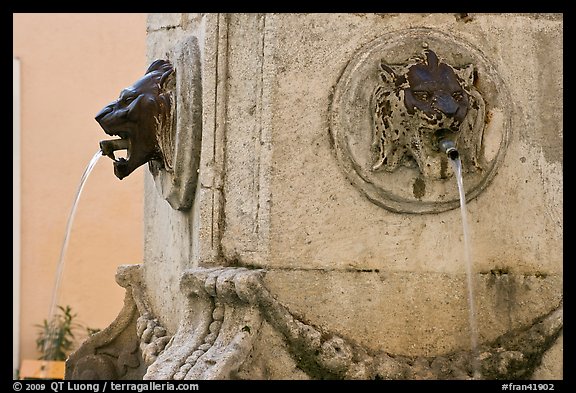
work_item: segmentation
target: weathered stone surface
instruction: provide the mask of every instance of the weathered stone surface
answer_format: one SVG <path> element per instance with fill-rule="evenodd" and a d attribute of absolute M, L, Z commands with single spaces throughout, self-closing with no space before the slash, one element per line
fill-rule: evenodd
<path fill-rule="evenodd" d="M 183 18 L 187 14 L 173 13 L 155 13 L 153 14 L 149 14 L 147 20 L 147 29 L 148 33 L 158 30 L 165 29 L 170 29 L 174 28 L 181 27 Z"/>
<path fill-rule="evenodd" d="M 466 279 L 464 275 L 362 271 L 338 272 L 334 271 L 286 270 L 270 269 L 264 279 L 266 285 L 277 298 L 297 315 L 305 315 L 307 320 L 329 330 L 355 339 L 360 343 L 373 350 L 383 350 L 394 354 L 412 356 L 418 355 L 429 356 L 470 347 Z M 475 276 L 476 309 L 480 343 L 491 341 L 508 331 L 529 323 L 537 316 L 547 312 L 560 303 L 563 294 L 557 290 L 563 281 L 559 276 L 549 276 L 545 278 L 532 276 L 500 275 L 489 273 Z"/>
<path fill-rule="evenodd" d="M 555 310 L 561 313 L 563 274 L 562 147 L 563 15 L 551 14 L 178 14 L 149 17 L 148 59 L 163 58 L 189 34 L 198 39 L 202 85 L 202 138 L 197 190 L 190 212 L 171 209 L 147 174 L 145 188 L 146 214 L 142 282 L 151 314 L 173 340 L 148 369 L 148 377 L 177 378 L 350 378 L 433 379 L 471 377 L 462 223 L 459 208 L 435 214 L 398 214 L 375 205 L 353 186 L 340 168 L 329 134 L 332 92 L 347 65 L 362 46 L 387 34 L 411 28 L 428 28 L 443 31 L 475 48 L 487 58 L 509 93 L 510 137 L 503 162 L 488 186 L 467 205 L 481 355 L 487 378 L 526 378 L 535 370 L 533 377 L 562 378 L 561 340 L 552 346 L 562 328 Z M 219 341 L 210 334 L 225 331 L 227 309 L 262 319 L 250 350 L 238 343 L 243 362 L 214 349 L 214 358 L 200 352 Z M 212 267 L 223 274 L 220 290 L 228 303 L 221 326 L 214 324 L 222 312 L 209 301 L 219 296 L 216 273 L 207 289 L 197 289 L 202 296 L 192 301 L 180 285 L 191 269 Z M 262 292 L 255 282 L 223 273 L 223 267 L 266 268 Z M 545 318 L 548 324 L 539 325 L 535 318 Z M 496 97 L 484 96 L 487 106 Z M 209 363 L 234 365 L 214 368 Z M 484 148 L 496 152 L 497 145 Z"/>
<path fill-rule="evenodd" d="M 280 377 L 295 376 L 295 367 L 301 370 L 309 377 L 315 379 L 524 379 L 531 376 L 544 354 L 560 334 L 563 324 L 563 304 L 538 317 L 472 349 L 462 349 L 429 356 L 397 354 L 371 348 L 328 328 L 304 321 L 276 299 L 263 284 L 262 277 L 265 273 L 259 269 L 223 267 L 189 269 L 182 277 L 181 288 L 189 302 L 187 309 L 174 336 L 170 336 L 151 313 L 141 285 L 140 266 L 132 266 L 134 273 L 123 277 L 141 316 L 136 321 L 136 334 L 140 342 L 141 357 L 146 365 L 145 379 L 174 379 L 179 380 L 257 378 L 274 374 Z M 74 378 L 116 378 L 125 374 L 117 372 L 118 367 L 126 367 L 127 352 L 120 354 L 115 365 L 113 358 L 103 357 L 117 352 L 116 345 L 93 356 L 93 345 L 87 345 L 67 363 Z M 253 358 L 262 350 L 269 353 L 279 353 L 281 357 L 294 359 L 279 367 L 269 365 L 278 362 L 268 356 Z M 92 341 L 105 342 L 111 336 L 110 331 L 97 334 Z M 282 337 L 283 344 L 276 339 L 280 336 L 268 330 L 261 332 L 264 320 Z M 140 365 L 140 356 L 131 354 L 131 368 Z M 125 335 L 131 330 L 122 325 L 113 335 Z M 259 340 L 273 345 L 264 350 Z"/>
<path fill-rule="evenodd" d="M 560 335 L 554 344 L 546 353 L 542 359 L 542 363 L 536 369 L 531 378 L 535 380 L 563 380 L 563 335 Z"/>

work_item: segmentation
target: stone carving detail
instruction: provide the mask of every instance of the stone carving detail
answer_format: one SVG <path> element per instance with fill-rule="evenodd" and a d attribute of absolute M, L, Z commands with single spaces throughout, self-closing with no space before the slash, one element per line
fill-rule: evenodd
<path fill-rule="evenodd" d="M 140 340 L 140 348 L 142 355 L 142 357 L 146 365 L 152 364 L 156 359 L 159 353 L 163 351 L 170 338 L 167 334 L 166 329 L 160 325 L 157 319 L 151 317 L 149 313 L 146 313 L 138 318 L 136 327 L 137 331 L 137 335 Z"/>
<path fill-rule="evenodd" d="M 159 142 L 164 158 L 164 162 L 153 160 L 149 162 L 149 169 L 153 176 L 157 190 L 165 198 L 172 208 L 185 211 L 191 208 L 194 199 L 198 177 L 202 136 L 202 105 L 201 56 L 197 38 L 193 36 L 183 36 L 170 53 L 167 54 L 176 71 L 174 76 L 172 121 L 169 130 L 162 130 Z"/>
<path fill-rule="evenodd" d="M 198 346 L 194 352 L 186 358 L 185 362 L 174 376 L 175 381 L 184 379 L 192 367 L 195 365 L 199 358 L 211 348 L 219 334 L 223 322 L 224 314 L 224 306 L 220 304 L 215 304 L 212 314 L 212 321 L 208 327 L 209 332 L 204 338 L 202 344 Z"/>
<path fill-rule="evenodd" d="M 261 281 L 263 271 L 238 268 L 225 268 L 210 271 L 218 278 L 211 277 L 210 281 L 220 281 L 230 292 L 235 291 L 238 298 L 257 308 L 265 320 L 284 336 L 293 357 L 298 360 L 298 366 L 314 379 L 466 379 L 472 377 L 472 362 L 474 357 L 471 351 L 462 351 L 434 357 L 411 357 L 371 351 L 341 336 L 304 322 L 292 315 L 290 311 L 274 298 Z M 479 361 L 484 379 L 519 379 L 528 377 L 538 363 L 541 357 L 559 335 L 563 325 L 563 308 L 561 304 L 557 309 L 538 319 L 532 325 L 509 332 L 491 343 L 482 346 L 479 352 Z M 201 269 L 196 269 L 187 274 L 191 278 L 203 280 L 207 273 Z M 245 357 L 244 348 L 241 356 Z M 237 323 L 236 330 L 241 326 Z"/>
<path fill-rule="evenodd" d="M 260 271 L 244 269 L 216 268 L 207 269 L 199 268 L 185 272 L 182 278 L 181 286 L 189 301 L 189 315 L 182 319 L 180 325 L 171 342 L 146 372 L 144 379 L 232 379 L 249 354 L 257 337 L 262 321 L 262 315 L 252 302 L 251 293 L 247 292 L 247 285 L 260 276 Z"/>
<path fill-rule="evenodd" d="M 448 156 L 439 150 L 438 137 L 442 134 L 455 143 L 462 161 L 464 186 L 467 200 L 474 198 L 491 182 L 503 160 L 510 137 L 510 101 L 507 89 L 492 65 L 482 52 L 458 38 L 432 29 L 414 28 L 389 33 L 370 42 L 358 50 L 346 66 L 335 86 L 331 99 L 329 129 L 338 163 L 352 184 L 372 202 L 390 211 L 402 213 L 437 213 L 456 208 L 460 205 L 458 191 Z"/>
<path fill-rule="evenodd" d="M 144 379 L 205 380 L 216 379 L 234 379 L 251 352 L 259 335 L 264 320 L 283 336 L 290 354 L 304 372 L 312 379 L 470 379 L 473 375 L 473 363 L 478 364 L 484 379 L 528 379 L 545 353 L 561 333 L 563 326 L 563 305 L 538 318 L 530 325 L 513 330 L 488 343 L 481 345 L 477 354 L 467 349 L 433 357 L 396 355 L 366 348 L 343 336 L 306 322 L 295 316 L 268 291 L 262 281 L 264 270 L 225 267 L 197 268 L 186 271 L 181 278 L 181 288 L 189 300 L 188 308 L 174 336 L 170 337 L 152 316 L 138 280 L 138 266 L 132 265 L 120 281 L 124 283 L 133 296 L 132 310 L 142 312 L 141 318 L 131 318 L 132 324 L 119 326 L 116 331 L 123 328 L 131 331 L 133 345 L 124 347 L 124 353 L 113 352 L 111 348 L 121 348 L 110 344 L 105 351 L 100 347 L 95 350 L 94 339 L 84 344 L 67 362 L 67 377 L 88 379 L 97 378 L 126 378 L 128 368 L 148 368 L 139 375 Z M 92 337 L 100 336 L 99 342 L 113 342 L 108 329 Z M 139 348 L 142 354 L 141 358 L 132 356 Z"/>
<path fill-rule="evenodd" d="M 146 312 L 147 303 L 143 297 L 145 291 L 141 288 L 140 265 L 135 265 L 119 266 L 116 278 L 117 283 L 126 289 L 126 294 L 123 308 L 112 324 L 103 330 L 89 337 L 78 350 L 71 354 L 66 363 L 66 379 L 83 379 L 87 380 L 102 379 L 141 379 L 145 371 L 146 366 L 142 360 L 142 355 L 140 351 L 140 341 L 136 333 L 137 320 L 141 312 Z"/>
<path fill-rule="evenodd" d="M 423 57 L 416 57 L 407 65 L 380 64 L 380 75 L 382 83 L 377 86 L 372 96 L 374 129 L 373 149 L 376 153 L 373 170 L 383 169 L 393 173 L 401 164 L 410 167 L 416 166 L 425 178 L 443 179 L 451 175 L 445 154 L 437 148 L 438 131 L 443 130 L 449 131 L 450 137 L 456 144 L 465 168 L 469 171 L 481 170 L 480 155 L 485 106 L 484 100 L 474 85 L 474 66 L 470 64 L 460 68 L 454 68 L 440 60 L 434 51 L 426 50 Z"/>
<path fill-rule="evenodd" d="M 277 305 L 276 313 L 285 314 L 284 323 L 274 324 L 272 319 L 266 319 L 284 334 L 295 357 L 300 359 L 299 366 L 313 378 L 320 379 L 471 379 L 473 375 L 472 365 L 475 358 L 471 351 L 459 351 L 434 357 L 410 356 L 400 356 L 383 352 L 371 351 L 342 337 L 314 326 L 304 324 L 281 310 L 281 306 Z M 482 346 L 478 358 L 483 379 L 523 379 L 529 377 L 545 352 L 557 338 L 562 328 L 562 306 L 538 319 L 533 325 L 512 331 L 500 337 L 492 343 Z"/>

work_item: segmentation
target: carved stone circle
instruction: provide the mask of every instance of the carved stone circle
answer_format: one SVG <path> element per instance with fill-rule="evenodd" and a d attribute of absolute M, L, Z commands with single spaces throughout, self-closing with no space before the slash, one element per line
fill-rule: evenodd
<path fill-rule="evenodd" d="M 415 28 L 390 33 L 374 40 L 361 48 L 347 65 L 334 90 L 330 111 L 330 131 L 339 163 L 350 181 L 372 202 L 391 211 L 403 213 L 437 213 L 458 207 L 460 203 L 457 185 L 450 160 L 437 146 L 438 133 L 448 133 L 456 144 L 460 157 L 467 201 L 474 198 L 490 183 L 503 159 L 510 136 L 509 96 L 495 69 L 479 50 L 456 38 L 432 29 Z"/>

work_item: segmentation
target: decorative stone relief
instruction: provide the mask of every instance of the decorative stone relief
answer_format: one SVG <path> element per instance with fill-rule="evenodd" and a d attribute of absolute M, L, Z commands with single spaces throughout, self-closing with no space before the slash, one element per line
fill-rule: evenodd
<path fill-rule="evenodd" d="M 458 146 L 459 156 L 463 160 L 468 172 L 481 170 L 479 158 L 484 120 L 485 102 L 473 84 L 474 76 L 473 64 L 460 69 L 455 69 L 439 60 L 436 54 L 431 50 L 424 50 L 424 57 L 416 57 L 410 65 L 400 66 L 380 63 L 382 83 L 375 88 L 372 98 L 372 111 L 374 126 L 373 151 L 377 154 L 372 169 L 393 172 L 401 166 L 416 167 L 423 178 L 439 180 L 449 177 L 447 159 L 438 149 L 437 140 L 444 137 L 451 137 Z"/>
<path fill-rule="evenodd" d="M 415 28 L 390 33 L 375 40 L 359 50 L 346 67 L 335 88 L 331 105 L 330 130 L 338 160 L 349 179 L 369 200 L 391 211 L 406 213 L 435 213 L 459 207 L 459 197 L 448 156 L 439 150 L 438 141 L 441 137 L 450 138 L 456 144 L 462 164 L 467 200 L 474 198 L 489 184 L 502 160 L 508 143 L 510 123 L 508 94 L 493 67 L 481 52 L 466 43 L 433 29 Z"/>
<path fill-rule="evenodd" d="M 149 307 L 147 302 L 144 298 L 144 292 L 141 286 L 141 274 L 139 265 L 128 265 L 119 267 L 116 277 L 118 284 L 127 290 L 123 308 L 112 324 L 103 330 L 89 337 L 78 350 L 71 354 L 66 363 L 66 379 L 100 380 L 121 379 L 141 379 L 146 369 L 146 365 L 142 360 L 142 355 L 140 339 L 137 334 L 137 326 L 141 315 L 149 315 Z"/>
<path fill-rule="evenodd" d="M 129 329 L 132 337 L 136 337 L 136 324 L 143 358 L 148 359 L 144 379 L 204 380 L 236 378 L 258 339 L 264 320 L 283 336 L 289 352 L 300 368 L 313 379 L 471 379 L 473 374 L 473 364 L 478 364 L 484 379 L 528 379 L 543 355 L 559 336 L 563 327 L 563 304 L 535 319 L 532 324 L 510 331 L 491 342 L 480 345 L 477 355 L 468 349 L 431 357 L 394 355 L 383 351 L 375 351 L 364 347 L 343 336 L 297 318 L 271 294 L 262 283 L 263 270 L 225 267 L 191 269 L 184 273 L 181 280 L 181 289 L 188 299 L 188 307 L 174 336 L 169 337 L 166 332 L 152 317 L 138 280 L 138 266 L 131 266 L 131 275 L 123 274 L 124 280 L 132 280 L 130 286 L 125 283 L 138 307 L 131 307 L 146 316 L 135 323 L 135 317 L 130 318 L 131 324 L 116 324 L 97 334 L 72 355 L 67 363 L 67 375 L 84 379 L 126 375 L 126 367 L 139 368 L 143 363 L 130 356 L 138 351 L 138 344 L 124 347 L 126 353 L 113 357 L 110 350 L 103 352 L 104 345 L 113 342 L 121 329 Z M 118 319 L 126 320 L 125 310 Z M 150 356 L 145 354 L 152 345 Z"/>
<path fill-rule="evenodd" d="M 181 321 L 180 325 L 171 342 L 146 372 L 144 379 L 233 379 L 235 374 L 250 352 L 258 335 L 263 318 L 259 310 L 252 302 L 249 284 L 260 276 L 261 271 L 244 269 L 214 268 L 210 269 L 198 268 L 185 272 L 181 281 L 182 290 L 188 297 L 188 313 Z"/>
<path fill-rule="evenodd" d="M 142 357 L 146 365 L 150 365 L 156 360 L 157 356 L 165 347 L 171 337 L 167 335 L 165 328 L 160 325 L 157 319 L 151 318 L 149 313 L 146 313 L 138 318 L 136 325 L 137 335 L 140 341 L 140 348 L 142 355 Z"/>
<path fill-rule="evenodd" d="M 202 130 L 202 91 L 200 57 L 200 51 L 196 37 L 190 35 L 181 39 L 167 55 L 175 69 L 174 84 L 171 96 L 174 104 L 171 128 L 160 133 L 159 142 L 164 158 L 163 162 L 155 160 L 149 162 L 149 167 L 154 179 L 157 189 L 175 210 L 188 210 L 192 205 L 197 185 L 200 157 Z"/>

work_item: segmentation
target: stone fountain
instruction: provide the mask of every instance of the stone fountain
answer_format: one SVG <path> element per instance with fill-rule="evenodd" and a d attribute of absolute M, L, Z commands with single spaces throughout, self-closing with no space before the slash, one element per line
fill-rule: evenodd
<path fill-rule="evenodd" d="M 476 361 L 484 379 L 562 379 L 563 278 L 562 205 L 562 14 L 149 14 L 147 32 L 149 69 L 95 117 L 106 133 L 116 138 L 100 142 L 102 152 L 114 160 L 114 172 L 119 180 L 146 163 L 144 261 L 136 266 L 119 263 L 116 280 L 126 291 L 124 307 L 106 329 L 90 337 L 67 361 L 66 379 L 472 379 Z M 471 239 L 479 344 L 476 353 L 471 348 L 459 198 L 445 143 L 461 157 Z M 117 150 L 127 150 L 126 158 L 115 158 Z"/>

